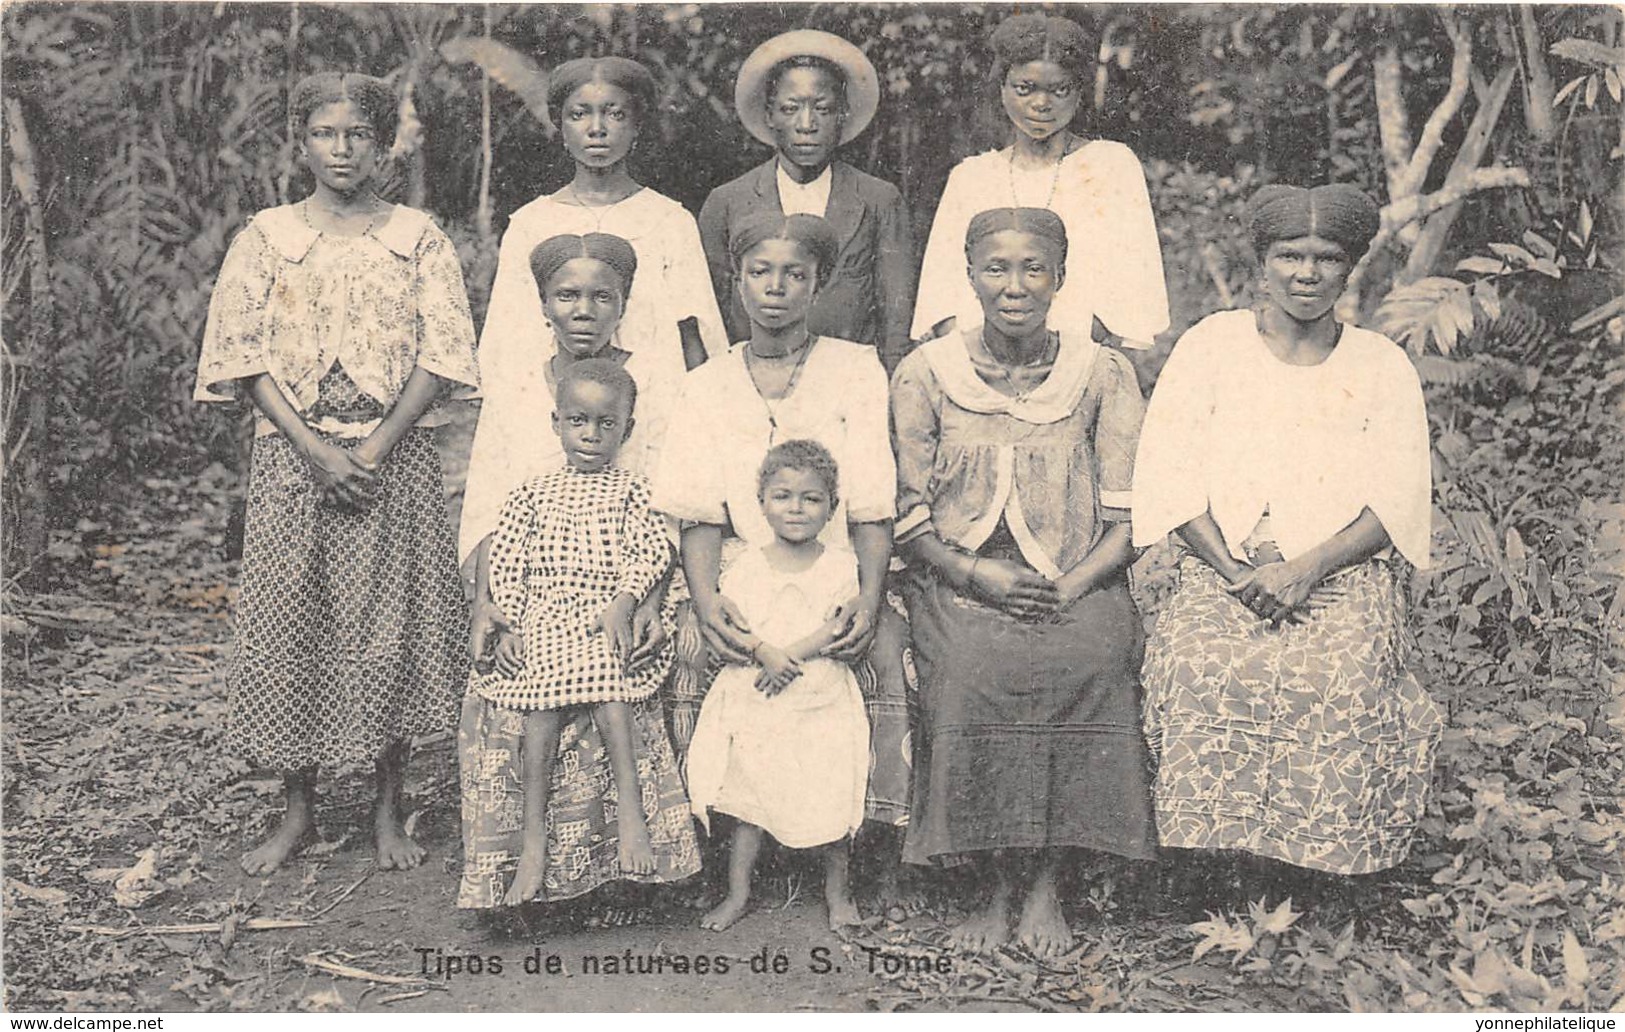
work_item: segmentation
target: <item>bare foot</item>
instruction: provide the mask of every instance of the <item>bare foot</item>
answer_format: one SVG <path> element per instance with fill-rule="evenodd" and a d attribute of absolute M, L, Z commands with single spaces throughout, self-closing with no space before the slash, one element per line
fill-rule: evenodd
<path fill-rule="evenodd" d="M 1016 932 L 1016 940 L 1040 959 L 1052 959 L 1060 956 L 1072 948 L 1074 939 L 1062 913 L 1052 879 L 1039 878 L 1028 894 Z"/>
<path fill-rule="evenodd" d="M 407 870 L 419 865 L 426 854 L 424 849 L 407 836 L 400 824 L 392 817 L 381 815 L 375 821 L 375 834 L 377 853 L 377 865 L 380 870 Z"/>
<path fill-rule="evenodd" d="M 699 922 L 701 928 L 713 931 L 723 931 L 739 920 L 745 913 L 748 908 L 749 900 L 747 896 L 736 897 L 730 894 L 716 907 L 703 916 Z"/>
<path fill-rule="evenodd" d="M 241 857 L 240 866 L 245 873 L 254 876 L 266 876 L 272 873 L 306 844 L 315 831 L 307 808 L 291 806 L 280 826 L 264 841 Z"/>
<path fill-rule="evenodd" d="M 535 899 L 542 891 L 545 880 L 545 849 L 534 850 L 527 845 L 522 851 L 517 871 L 503 902 L 510 907 Z"/>
<path fill-rule="evenodd" d="M 847 897 L 826 900 L 829 917 L 829 926 L 831 931 L 837 931 L 844 927 L 862 923 L 862 915 L 851 898 Z"/>
<path fill-rule="evenodd" d="M 641 875 L 654 873 L 657 869 L 649 829 L 640 811 L 623 809 L 617 815 L 619 842 L 618 851 L 620 867 L 625 873 Z"/>
<path fill-rule="evenodd" d="M 919 890 L 917 880 L 902 869 L 903 865 L 894 858 L 887 857 L 881 860 L 869 898 L 876 911 L 885 915 L 889 920 L 901 921 L 927 910 L 928 901 L 923 892 Z"/>
<path fill-rule="evenodd" d="M 989 952 L 1010 939 L 1009 900 L 1007 895 L 997 890 L 986 906 L 953 928 L 948 935 L 953 948 L 961 951 L 979 953 Z"/>

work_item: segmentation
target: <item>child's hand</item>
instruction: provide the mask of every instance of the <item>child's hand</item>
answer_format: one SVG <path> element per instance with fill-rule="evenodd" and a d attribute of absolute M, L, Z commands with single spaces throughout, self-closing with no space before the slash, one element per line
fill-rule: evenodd
<path fill-rule="evenodd" d="M 520 635 L 505 629 L 499 633 L 495 650 L 495 665 L 497 673 L 508 679 L 518 678 L 524 667 L 524 645 Z"/>
<path fill-rule="evenodd" d="M 784 690 L 801 673 L 800 664 L 783 649 L 766 643 L 760 643 L 754 651 L 753 656 L 762 667 L 754 686 L 771 698 Z"/>
<path fill-rule="evenodd" d="M 470 650 L 472 661 L 482 674 L 491 672 L 492 667 L 492 647 L 502 633 L 512 631 L 512 627 L 500 606 L 489 600 L 476 599 L 473 608 L 470 629 Z"/>
<path fill-rule="evenodd" d="M 633 614 L 631 627 L 632 649 L 627 662 L 628 670 L 635 670 L 655 660 L 668 637 L 667 631 L 661 622 L 658 606 L 652 605 L 647 600 L 644 604 L 637 606 Z"/>
<path fill-rule="evenodd" d="M 633 613 L 636 607 L 636 600 L 631 594 L 621 593 L 599 615 L 596 625 L 605 635 L 612 654 L 617 658 L 625 671 L 633 650 L 634 640 L 632 626 Z"/>

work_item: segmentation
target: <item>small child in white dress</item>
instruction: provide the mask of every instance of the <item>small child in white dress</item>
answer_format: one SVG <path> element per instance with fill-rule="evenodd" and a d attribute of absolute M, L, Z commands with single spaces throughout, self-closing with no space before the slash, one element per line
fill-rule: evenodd
<path fill-rule="evenodd" d="M 837 504 L 837 468 L 829 452 L 814 440 L 791 440 L 770 449 L 759 472 L 759 501 L 776 540 L 740 555 L 721 576 L 719 589 L 740 610 L 752 635 L 752 665 L 731 665 L 720 671 L 702 706 L 688 756 L 687 774 L 693 811 L 707 826 L 710 809 L 739 819 L 731 840 L 727 897 L 701 920 L 702 927 L 722 931 L 746 912 L 753 872 L 765 832 L 789 848 L 824 848 L 825 897 L 832 929 L 861 920 L 848 887 L 849 840 L 863 820 L 869 756 L 869 730 L 861 693 L 850 667 L 821 653 L 840 636 L 841 624 L 832 618 L 840 604 L 858 594 L 858 560 L 849 550 L 825 547 L 817 538 Z"/>

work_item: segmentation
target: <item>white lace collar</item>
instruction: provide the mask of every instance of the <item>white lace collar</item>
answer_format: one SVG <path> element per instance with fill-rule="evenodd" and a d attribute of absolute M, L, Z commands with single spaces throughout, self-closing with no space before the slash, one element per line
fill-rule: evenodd
<path fill-rule="evenodd" d="M 979 375 L 970 356 L 970 343 L 982 330 L 977 326 L 924 343 L 920 349 L 947 395 L 961 408 L 983 414 L 1005 414 L 1029 423 L 1044 424 L 1058 422 L 1072 414 L 1086 389 L 1095 359 L 1101 346 L 1087 337 L 1081 342 L 1061 334 L 1056 358 L 1046 379 L 1027 393 L 1011 396 L 996 390 Z"/>

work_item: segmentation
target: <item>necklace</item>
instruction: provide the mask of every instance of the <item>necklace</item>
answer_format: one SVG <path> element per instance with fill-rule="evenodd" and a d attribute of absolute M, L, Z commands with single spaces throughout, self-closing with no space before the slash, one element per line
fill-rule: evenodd
<path fill-rule="evenodd" d="M 369 220 L 360 232 L 354 235 L 359 237 L 371 234 L 376 227 L 381 216 L 390 209 L 387 206 L 368 210 Z M 300 206 L 301 213 L 306 225 L 320 233 L 322 230 L 315 226 L 310 217 L 310 210 L 314 203 L 308 197 Z M 327 216 L 337 222 L 349 216 L 327 209 L 320 209 Z M 350 235 L 348 234 L 333 234 L 337 235 Z"/>
<path fill-rule="evenodd" d="M 747 370 L 764 405 L 770 426 L 770 445 L 776 437 L 778 428 L 777 424 L 775 402 L 782 402 L 792 395 L 815 342 L 816 337 L 809 332 L 800 354 L 787 379 L 782 393 L 778 399 L 770 399 L 763 395 L 754 375 L 747 361 Z M 764 358 L 747 344 L 746 353 L 760 361 Z"/>
<path fill-rule="evenodd" d="M 566 188 L 577 206 L 584 210 L 593 218 L 595 230 L 602 229 L 602 220 L 606 212 L 642 189 L 634 184 L 634 188 L 630 193 L 601 204 L 589 204 L 581 195 L 576 187 L 575 180 L 571 179 Z"/>
<path fill-rule="evenodd" d="M 1068 156 L 1069 140 L 1059 148 L 1059 153 L 1055 161 L 1049 191 L 1041 208 L 1049 209 L 1057 190 L 1063 161 Z M 1022 204 L 1017 193 L 1014 161 L 1016 148 L 1013 143 L 1010 148 L 1007 169 L 1011 197 L 1014 207 L 1029 207 Z"/>
<path fill-rule="evenodd" d="M 1044 352 L 1036 359 L 1026 362 L 1012 363 L 999 356 L 988 344 L 984 326 L 981 338 L 981 348 L 993 362 L 989 371 L 1003 381 L 1016 400 L 1023 400 L 1041 385 L 1043 381 L 1024 387 L 1018 385 L 1015 374 L 1018 371 L 1029 373 L 1054 364 L 1058 357 L 1058 337 L 1054 331 L 1046 331 Z"/>

